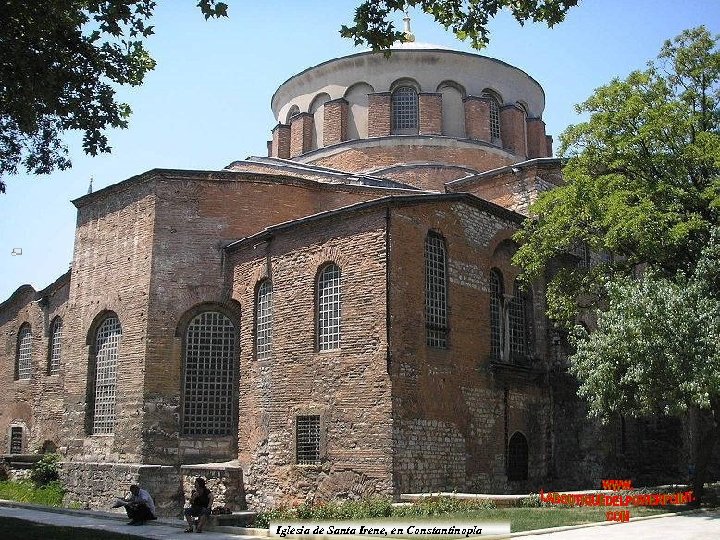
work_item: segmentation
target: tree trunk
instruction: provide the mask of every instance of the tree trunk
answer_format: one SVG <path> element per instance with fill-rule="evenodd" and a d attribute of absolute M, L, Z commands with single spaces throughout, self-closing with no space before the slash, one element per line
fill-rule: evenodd
<path fill-rule="evenodd" d="M 699 443 L 696 458 L 696 473 L 693 482 L 693 489 L 695 500 L 695 505 L 699 505 L 702 501 L 703 497 L 704 484 L 707 478 L 709 467 L 720 429 L 720 425 L 718 421 L 720 418 L 720 407 L 716 406 L 710 411 L 701 411 L 699 421 Z"/>

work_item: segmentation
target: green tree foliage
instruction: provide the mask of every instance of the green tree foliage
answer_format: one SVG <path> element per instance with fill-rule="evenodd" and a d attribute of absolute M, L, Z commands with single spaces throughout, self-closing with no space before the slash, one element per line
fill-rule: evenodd
<path fill-rule="evenodd" d="M 44 1 L 6 0 L 0 11 L 0 192 L 4 192 L 3 176 L 17 173 L 20 167 L 36 175 L 69 168 L 71 164 L 61 136 L 66 130 L 80 130 L 83 134 L 83 150 L 90 155 L 111 151 L 104 131 L 108 128 L 126 128 L 131 107 L 116 101 L 114 88 L 118 85 L 140 85 L 148 71 L 154 69 L 155 63 L 144 46 L 144 40 L 154 32 L 150 23 L 156 3 L 152 0 L 52 0 Z M 227 4 L 213 0 L 201 0 L 196 3 L 206 18 L 226 16 Z"/>
<path fill-rule="evenodd" d="M 416 7 L 430 15 L 447 30 L 451 30 L 460 40 L 469 40 L 474 48 L 479 49 L 487 45 L 489 40 L 488 23 L 501 9 L 508 9 L 521 25 L 528 20 L 544 22 L 551 26 L 562 21 L 570 8 L 577 5 L 578 0 L 366 0 L 357 8 L 353 26 L 342 25 L 341 32 L 342 37 L 354 39 L 355 45 L 367 45 L 373 50 L 388 50 L 395 41 L 405 42 L 406 38 L 405 34 L 395 28 L 391 18 L 393 14 L 411 7 Z"/>
<path fill-rule="evenodd" d="M 625 275 L 641 263 L 670 276 L 680 271 L 689 274 L 697 261 L 720 211 L 720 53 L 716 41 L 703 26 L 683 33 L 663 46 L 657 61 L 650 64 L 646 70 L 633 72 L 625 80 L 615 79 L 577 107 L 577 112 L 589 114 L 589 120 L 568 128 L 561 137 L 561 155 L 568 159 L 564 171 L 565 185 L 543 194 L 531 208 L 534 219 L 528 220 L 516 238 L 523 244 L 515 258 L 528 279 L 540 278 L 559 255 L 584 244 L 595 252 L 610 254 L 603 263 L 591 267 L 560 270 L 549 282 L 549 305 L 552 318 L 568 323 L 574 319 L 580 297 L 590 304 L 602 298 L 600 283 L 609 276 Z"/>
<path fill-rule="evenodd" d="M 514 257 L 528 278 L 548 277 L 548 303 L 552 318 L 570 327 L 580 311 L 594 312 L 598 324 L 589 334 L 577 326 L 570 369 L 580 380 L 579 394 L 588 400 L 591 414 L 605 418 L 615 413 L 637 416 L 652 414 L 681 415 L 692 408 L 697 424 L 695 493 L 700 498 L 707 465 L 720 431 L 720 56 L 717 39 L 702 27 L 686 31 L 664 45 L 657 60 L 641 71 L 597 89 L 593 96 L 576 108 L 590 116 L 586 122 L 569 127 L 562 136 L 561 152 L 567 159 L 564 185 L 541 196 L 531 209 L 533 215 L 516 237 L 523 244 Z M 583 245 L 606 257 L 589 266 L 566 264 L 567 253 Z"/>

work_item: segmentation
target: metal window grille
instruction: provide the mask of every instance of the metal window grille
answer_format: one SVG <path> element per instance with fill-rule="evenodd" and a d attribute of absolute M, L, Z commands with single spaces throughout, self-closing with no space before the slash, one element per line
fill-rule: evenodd
<path fill-rule="evenodd" d="M 508 480 L 515 481 L 527 480 L 528 474 L 528 444 L 525 436 L 519 433 L 515 433 L 511 438 L 508 445 L 508 463 L 507 472 Z"/>
<path fill-rule="evenodd" d="M 318 294 L 318 323 L 317 327 L 318 345 L 318 350 L 327 350 L 339 348 L 341 336 L 340 330 L 341 318 L 341 275 L 340 268 L 334 264 L 329 264 L 319 273 L 317 286 Z"/>
<path fill-rule="evenodd" d="M 518 290 L 516 286 L 514 295 L 510 303 L 508 311 L 509 327 L 509 341 L 511 357 L 516 358 L 523 358 L 528 356 L 528 333 L 526 309 L 527 309 L 527 301 L 524 293 Z"/>
<path fill-rule="evenodd" d="M 296 419 L 296 460 L 298 464 L 316 464 L 320 463 L 320 415 L 308 415 L 306 416 L 298 416 Z"/>
<path fill-rule="evenodd" d="M 11 427 L 10 446 L 10 454 L 22 454 L 23 431 L 23 427 L 16 427 Z"/>
<path fill-rule="evenodd" d="M 63 326 L 62 319 L 56 318 L 51 325 L 50 334 L 50 346 L 49 371 L 51 374 L 59 372 L 61 356 L 61 345 Z"/>
<path fill-rule="evenodd" d="M 257 290 L 256 307 L 256 358 L 259 360 L 270 358 L 272 339 L 272 311 L 271 307 L 272 301 L 272 285 L 269 280 L 265 280 L 259 286 Z"/>
<path fill-rule="evenodd" d="M 492 139 L 500 139 L 500 120 L 499 103 L 496 97 L 492 93 L 485 92 L 481 96 L 489 99 L 489 106 L 490 134 Z"/>
<path fill-rule="evenodd" d="M 115 316 L 108 316 L 96 331 L 95 350 L 95 376 L 94 409 L 92 429 L 92 434 L 105 434 L 113 432 L 116 418 L 116 389 L 119 341 L 122 335 L 122 331 L 119 319 Z"/>
<path fill-rule="evenodd" d="M 183 428 L 183 433 L 191 435 L 222 436 L 232 434 L 234 416 L 233 401 L 233 391 L 235 379 L 235 345 L 236 337 L 235 326 L 229 318 L 220 312 L 206 311 L 193 318 L 189 325 L 186 333 L 185 350 Z"/>
<path fill-rule="evenodd" d="M 492 270 L 490 276 L 490 316 L 491 338 L 491 356 L 498 359 L 502 357 L 502 332 L 501 328 L 502 308 L 502 298 L 503 290 L 501 274 L 496 270 Z"/>
<path fill-rule="evenodd" d="M 428 346 L 443 348 L 447 346 L 448 325 L 447 320 L 447 290 L 446 257 L 445 245 L 442 237 L 429 233 L 425 241 L 425 303 L 426 325 L 426 341 Z"/>
<path fill-rule="evenodd" d="M 32 355 L 32 333 L 29 325 L 25 325 L 20 330 L 18 337 L 18 345 L 16 361 L 16 365 L 17 379 L 30 379 L 32 370 L 31 353 Z"/>
<path fill-rule="evenodd" d="M 408 131 L 417 130 L 418 126 L 418 100 L 417 93 L 414 88 L 407 86 L 403 86 L 398 88 L 393 92 L 391 101 L 392 103 L 392 129 L 393 133 Z"/>

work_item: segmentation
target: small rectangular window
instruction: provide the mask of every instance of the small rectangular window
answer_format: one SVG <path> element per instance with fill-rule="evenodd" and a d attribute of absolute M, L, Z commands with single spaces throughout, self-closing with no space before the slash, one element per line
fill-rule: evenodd
<path fill-rule="evenodd" d="M 320 415 L 306 415 L 304 416 L 298 416 L 296 420 L 296 458 L 297 464 L 320 464 Z"/>
<path fill-rule="evenodd" d="M 10 454 L 21 454 L 22 450 L 23 428 L 21 427 L 11 427 L 10 442 Z"/>

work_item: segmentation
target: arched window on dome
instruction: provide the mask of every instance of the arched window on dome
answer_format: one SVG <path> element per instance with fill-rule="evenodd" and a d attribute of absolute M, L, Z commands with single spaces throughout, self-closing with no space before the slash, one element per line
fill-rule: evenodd
<path fill-rule="evenodd" d="M 499 141 L 501 137 L 500 118 L 500 106 L 501 100 L 497 93 L 489 89 L 485 89 L 480 96 L 488 100 L 490 110 L 489 113 L 489 124 L 491 140 L 493 142 Z"/>
<path fill-rule="evenodd" d="M 292 119 L 300 114 L 300 110 L 298 106 L 297 105 L 293 105 L 288 112 L 286 119 L 286 124 L 290 124 L 292 121 Z"/>
<path fill-rule="evenodd" d="M 463 100 L 466 96 L 465 88 L 453 81 L 444 81 L 437 87 L 437 92 L 441 94 L 442 108 L 442 135 L 461 138 L 465 138 L 465 110 Z"/>
<path fill-rule="evenodd" d="M 418 96 L 415 88 L 408 85 L 398 86 L 392 93 L 391 98 L 391 133 L 410 135 L 418 133 Z"/>

